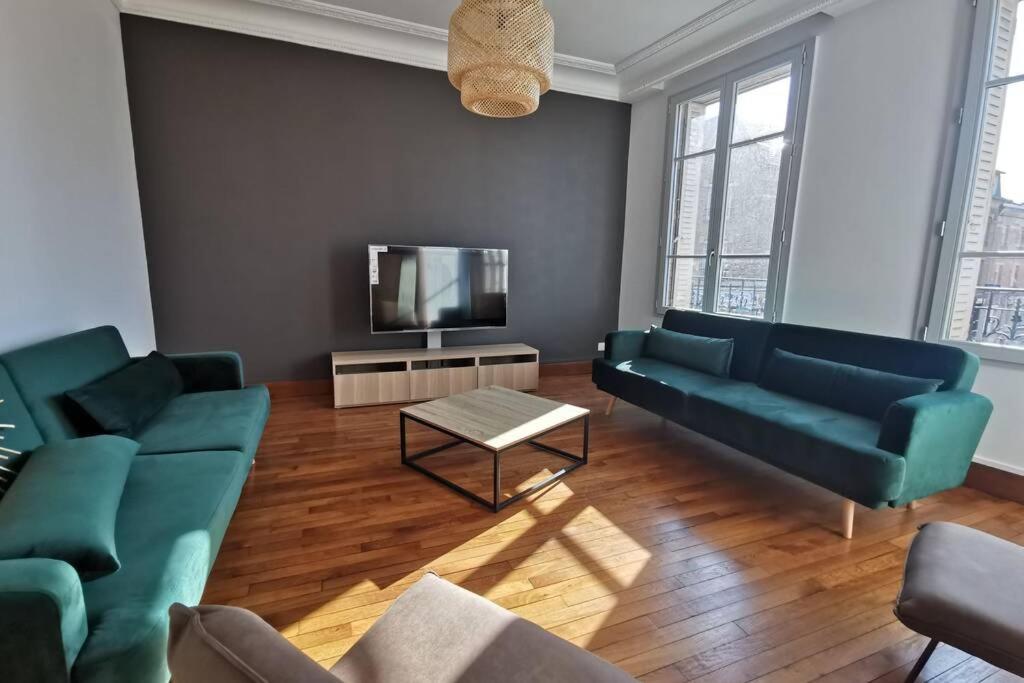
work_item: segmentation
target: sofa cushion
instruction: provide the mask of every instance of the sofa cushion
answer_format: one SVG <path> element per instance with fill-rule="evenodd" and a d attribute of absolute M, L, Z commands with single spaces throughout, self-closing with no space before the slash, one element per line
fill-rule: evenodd
<path fill-rule="evenodd" d="M 926 379 L 895 374 L 807 356 L 802 356 L 773 348 L 767 360 L 759 385 L 765 388 L 850 413 L 880 421 L 889 407 L 895 402 L 911 396 L 935 392 L 942 383 L 941 379 Z"/>
<path fill-rule="evenodd" d="M 140 453 L 145 454 L 208 450 L 238 450 L 252 457 L 255 453 L 269 411 L 270 401 L 266 386 L 256 386 L 238 390 L 193 393 L 178 395 L 172 401 L 134 436 L 141 444 Z"/>
<path fill-rule="evenodd" d="M 979 357 L 954 346 L 846 331 L 779 323 L 772 325 L 767 348 L 776 348 L 793 353 L 913 377 L 944 380 L 940 390 L 969 390 L 973 384 L 979 365 Z"/>
<path fill-rule="evenodd" d="M 65 397 L 65 392 L 92 382 L 125 366 L 131 361 L 117 328 L 106 326 L 82 331 L 53 339 L 0 355 L 0 361 L 8 371 L 44 440 L 49 441 L 73 438 L 96 433 L 95 425 Z"/>
<path fill-rule="evenodd" d="M 168 663 L 175 683 L 265 683 L 269 681 L 287 681 L 291 683 L 339 683 L 339 679 L 333 676 L 291 643 L 276 630 L 256 615 L 243 608 L 213 605 L 191 608 L 175 603 L 170 610 L 170 634 L 168 650 Z"/>
<path fill-rule="evenodd" d="M 644 356 L 719 377 L 728 377 L 733 353 L 734 344 L 732 339 L 723 339 L 693 335 L 652 327 L 644 344 Z"/>
<path fill-rule="evenodd" d="M 0 559 L 43 558 L 62 560 L 73 566 L 84 579 L 116 571 L 120 566 L 115 544 L 115 523 L 125 483 L 139 444 L 125 438 L 105 435 L 57 442 L 40 447 L 29 457 L 20 474 L 0 503 Z"/>
<path fill-rule="evenodd" d="M 878 507 L 896 498 L 901 490 L 905 469 L 904 458 L 875 448 L 880 428 L 879 422 L 773 392 L 747 382 L 697 391 L 687 400 L 686 425 L 707 435 L 752 454 L 788 472 L 802 477 L 870 507 Z"/>
<path fill-rule="evenodd" d="M 74 666 L 74 679 L 115 683 L 167 681 L 169 675 L 166 664 L 169 606 L 175 602 L 198 604 L 208 575 L 249 470 L 250 458 L 236 450 L 166 454 L 135 458 L 128 477 L 117 522 L 116 541 L 122 566 L 119 572 L 82 584 L 91 632 Z"/>
<path fill-rule="evenodd" d="M 663 320 L 662 327 L 667 330 L 700 336 L 734 340 L 734 348 L 730 370 L 730 377 L 737 380 L 754 382 L 758 379 L 769 333 L 773 325 L 765 321 L 728 316 L 702 313 L 694 311 L 668 310 Z"/>
<path fill-rule="evenodd" d="M 107 433 L 125 436 L 131 436 L 161 410 L 176 396 L 181 395 L 183 388 L 182 378 L 175 365 L 165 356 L 155 351 L 144 358 L 128 365 L 94 382 L 66 392 L 67 397 L 78 405 Z"/>
<path fill-rule="evenodd" d="M 346 683 L 421 683 L 490 683 L 496 681 L 528 681 L 536 683 L 626 683 L 634 680 L 625 672 L 581 648 L 502 608 L 429 572 L 398 598 L 330 671 Z"/>
<path fill-rule="evenodd" d="M 593 365 L 593 378 L 599 388 L 634 404 L 678 422 L 683 422 L 686 396 L 698 390 L 732 384 L 732 380 L 721 378 L 651 358 L 644 357 L 619 362 L 596 358 Z"/>

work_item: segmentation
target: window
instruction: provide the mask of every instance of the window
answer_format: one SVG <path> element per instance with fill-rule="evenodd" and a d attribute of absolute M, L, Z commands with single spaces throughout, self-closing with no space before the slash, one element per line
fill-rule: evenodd
<path fill-rule="evenodd" d="M 980 355 L 1007 360 L 1024 360 L 1024 167 L 1024 21 L 1020 21 L 1021 0 L 980 0 L 977 7 L 974 43 L 955 173 L 945 227 L 928 337 L 970 344 Z"/>
<path fill-rule="evenodd" d="M 673 308 L 690 309 L 774 320 L 780 312 L 787 246 L 785 237 L 792 220 L 791 200 L 795 195 L 799 142 L 806 103 L 805 72 L 810 45 L 803 45 L 673 96 L 669 101 L 669 125 L 663 231 L 660 246 L 657 313 Z"/>

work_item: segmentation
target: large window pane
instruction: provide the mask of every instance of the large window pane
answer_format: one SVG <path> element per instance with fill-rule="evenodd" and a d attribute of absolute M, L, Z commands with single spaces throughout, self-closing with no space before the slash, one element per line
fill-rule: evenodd
<path fill-rule="evenodd" d="M 721 258 L 720 275 L 718 283 L 716 312 L 755 317 L 764 317 L 769 267 L 769 257 L 762 258 Z"/>
<path fill-rule="evenodd" d="M 720 104 L 720 91 L 713 91 L 679 105 L 678 119 L 680 149 L 676 151 L 677 156 L 694 154 L 714 148 L 716 143 Z"/>
<path fill-rule="evenodd" d="M 666 305 L 671 308 L 703 310 L 706 258 L 675 258 L 669 259 L 669 268 L 668 287 Z"/>
<path fill-rule="evenodd" d="M 736 147 L 731 150 L 723 228 L 722 255 L 739 254 L 767 254 L 771 251 L 779 178 L 783 147 L 782 136 L 769 140 Z"/>
<path fill-rule="evenodd" d="M 960 260 L 954 292 L 954 313 L 948 337 L 957 340 L 1024 347 L 1024 258 L 996 257 L 966 257 Z"/>
<path fill-rule="evenodd" d="M 705 255 L 707 251 L 715 160 L 714 152 L 676 162 L 675 194 L 673 209 L 673 228 L 668 253 L 672 255 Z"/>
<path fill-rule="evenodd" d="M 737 95 L 731 140 L 733 144 L 775 133 L 781 133 L 786 126 L 790 88 L 790 63 L 741 81 L 737 85 Z"/>
<path fill-rule="evenodd" d="M 996 12 L 996 21 L 995 40 L 989 79 L 996 79 L 1024 74 L 1024 26 L 1024 22 L 1021 18 L 1021 13 L 1024 9 L 1018 0 L 999 0 Z"/>
<path fill-rule="evenodd" d="M 982 113 L 982 129 L 974 176 L 960 247 L 962 256 L 952 285 L 947 334 L 949 339 L 1024 346 L 1019 330 L 1020 302 L 1024 299 L 1024 281 L 1021 277 L 1024 259 L 1004 257 L 973 257 L 974 252 L 1024 252 L 1024 82 L 988 89 Z"/>

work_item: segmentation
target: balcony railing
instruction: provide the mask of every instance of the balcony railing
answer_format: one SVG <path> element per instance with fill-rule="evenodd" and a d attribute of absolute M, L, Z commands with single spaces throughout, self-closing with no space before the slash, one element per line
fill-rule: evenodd
<path fill-rule="evenodd" d="M 716 311 L 722 313 L 761 318 L 765 313 L 767 285 L 767 279 L 726 277 L 722 277 L 719 282 L 718 289 L 718 299 Z M 693 277 L 690 295 L 689 309 L 702 310 L 703 306 L 705 284 L 703 276 Z"/>
<path fill-rule="evenodd" d="M 985 286 L 977 288 L 973 305 L 968 340 L 978 342 L 1018 345 L 1024 345 L 1024 288 L 994 287 Z"/>

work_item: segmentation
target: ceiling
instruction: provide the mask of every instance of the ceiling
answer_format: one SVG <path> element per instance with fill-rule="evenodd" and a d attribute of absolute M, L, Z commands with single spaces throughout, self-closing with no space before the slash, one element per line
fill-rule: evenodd
<path fill-rule="evenodd" d="M 556 61 L 553 89 L 608 99 L 635 101 L 685 70 L 774 31 L 818 14 L 837 15 L 875 0 L 582 0 L 543 0 L 554 18 Z M 460 0 L 112 0 L 124 12 L 240 32 L 440 70 L 446 69 L 448 20 Z"/>

